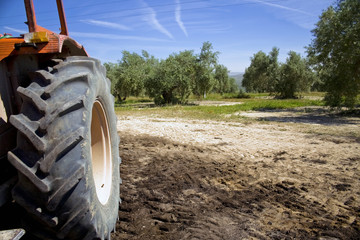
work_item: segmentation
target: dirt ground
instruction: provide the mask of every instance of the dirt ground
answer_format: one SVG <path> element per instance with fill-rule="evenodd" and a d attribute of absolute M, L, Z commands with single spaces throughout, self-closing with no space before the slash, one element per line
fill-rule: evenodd
<path fill-rule="evenodd" d="M 167 119 L 156 117 L 132 117 L 118 116 L 118 132 L 121 138 L 120 153 L 122 159 L 121 172 L 122 183 L 121 188 L 122 203 L 119 210 L 119 220 L 111 239 L 305 239 L 360 239 L 360 139 L 342 132 L 358 133 L 360 129 L 360 119 L 329 116 L 318 112 L 282 113 L 248 113 L 248 117 L 255 117 L 268 121 L 236 122 L 220 122 L 177 119 Z M 307 129 L 321 128 L 324 133 L 320 134 Z M 334 134 L 334 130 L 339 130 L 339 134 Z"/>

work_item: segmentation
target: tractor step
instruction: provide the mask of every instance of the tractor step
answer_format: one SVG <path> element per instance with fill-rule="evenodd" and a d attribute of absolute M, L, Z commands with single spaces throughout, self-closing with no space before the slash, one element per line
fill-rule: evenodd
<path fill-rule="evenodd" d="M 0 231 L 0 239 L 3 240 L 18 240 L 25 234 L 25 230 L 23 229 L 12 229 L 10 230 L 4 230 Z"/>

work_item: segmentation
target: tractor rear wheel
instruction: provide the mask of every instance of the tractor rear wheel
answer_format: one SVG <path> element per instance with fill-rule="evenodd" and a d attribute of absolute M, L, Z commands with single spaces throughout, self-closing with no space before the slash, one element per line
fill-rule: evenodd
<path fill-rule="evenodd" d="M 13 198 L 27 213 L 24 220 L 25 228 L 33 235 L 41 239 L 110 239 L 110 233 L 115 227 L 118 214 L 120 176 L 119 171 L 120 160 L 118 150 L 119 141 L 116 128 L 116 117 L 114 111 L 114 99 L 110 93 L 110 81 L 106 78 L 105 69 L 98 60 L 86 57 L 69 57 L 63 61 L 58 60 L 56 65 L 45 70 L 40 70 L 31 75 L 31 84 L 25 88 L 19 87 L 17 91 L 21 95 L 23 102 L 20 114 L 11 116 L 10 123 L 18 129 L 17 147 L 7 154 L 9 161 L 18 171 L 18 181 L 12 192 Z"/>

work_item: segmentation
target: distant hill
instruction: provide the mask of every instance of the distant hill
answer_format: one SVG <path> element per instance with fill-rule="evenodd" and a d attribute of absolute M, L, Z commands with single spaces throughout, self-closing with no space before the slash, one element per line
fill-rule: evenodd
<path fill-rule="evenodd" d="M 244 73 L 238 72 L 231 72 L 227 75 L 230 75 L 228 76 L 235 79 L 237 84 L 239 87 L 240 89 L 241 87 L 241 86 L 243 78 Z"/>

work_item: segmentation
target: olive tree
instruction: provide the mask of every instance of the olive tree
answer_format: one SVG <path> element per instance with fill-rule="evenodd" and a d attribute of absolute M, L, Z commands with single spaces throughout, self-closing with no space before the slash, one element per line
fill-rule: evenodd
<path fill-rule="evenodd" d="M 276 84 L 274 90 L 277 95 L 281 98 L 296 98 L 297 96 L 296 94 L 300 92 L 305 92 L 310 90 L 311 85 L 314 80 L 314 74 L 307 63 L 307 60 L 301 57 L 300 55 L 293 51 L 290 51 L 287 58 L 285 63 L 281 65 L 280 70 L 280 75 L 279 79 Z"/>
<path fill-rule="evenodd" d="M 353 107 L 360 90 L 360 0 L 338 0 L 336 4 L 328 8 L 321 14 L 320 18 L 312 32 L 314 36 L 312 43 L 308 47 L 308 55 L 316 70 L 317 70 L 327 92 L 325 99 L 327 104 L 333 107 L 339 107 L 344 106 Z"/>
<path fill-rule="evenodd" d="M 210 92 L 216 83 L 214 76 L 214 72 L 218 57 L 219 52 L 214 52 L 212 44 L 209 42 L 204 42 L 201 48 L 200 53 L 197 58 L 195 67 L 195 76 L 193 84 L 193 93 L 198 96 L 204 95 L 202 97 L 206 98 L 207 93 Z"/>
<path fill-rule="evenodd" d="M 117 97 L 119 101 L 125 101 L 128 96 L 132 95 L 137 96 L 144 90 L 145 68 L 145 59 L 140 55 L 136 53 L 131 53 L 127 51 L 122 51 L 122 57 L 117 64 L 110 63 L 104 64 L 108 72 L 107 76 L 111 80 L 112 84 L 112 93 Z"/>
<path fill-rule="evenodd" d="M 273 92 L 275 86 L 279 79 L 279 65 L 278 60 L 279 48 L 273 47 L 272 51 L 267 55 L 262 51 L 257 52 L 251 59 L 251 63 L 249 67 L 245 71 L 242 83 L 242 86 L 249 92 Z"/>
<path fill-rule="evenodd" d="M 146 83 L 146 88 L 148 93 L 150 97 L 154 98 L 155 104 L 185 103 L 191 92 L 191 84 L 194 77 L 195 72 L 195 68 L 196 58 L 193 53 L 193 51 L 186 50 L 177 54 L 173 54 L 169 56 L 166 60 L 162 60 L 155 69 L 153 74 L 147 78 Z"/>

